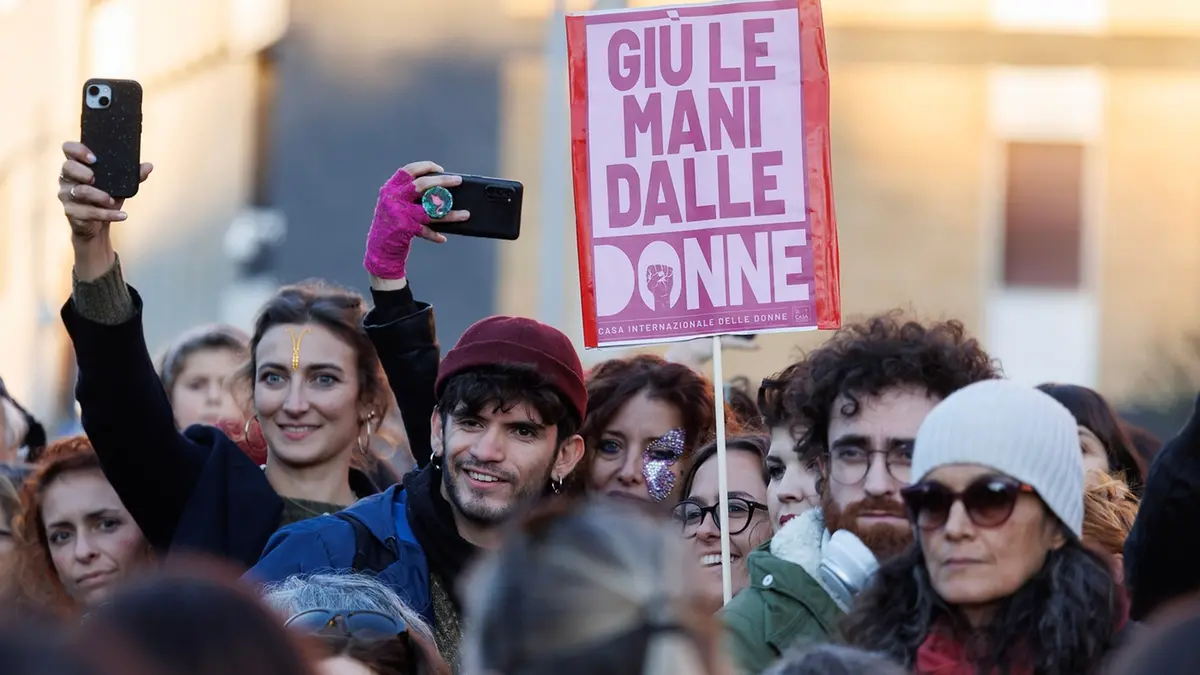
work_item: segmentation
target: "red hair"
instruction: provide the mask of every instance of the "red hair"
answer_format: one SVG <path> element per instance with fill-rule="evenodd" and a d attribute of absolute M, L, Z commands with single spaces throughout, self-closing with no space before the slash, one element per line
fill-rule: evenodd
<path fill-rule="evenodd" d="M 13 525 L 13 534 L 17 549 L 17 561 L 14 577 L 19 600 L 34 609 L 55 613 L 72 614 L 79 608 L 63 586 L 50 554 L 42 512 L 45 491 L 55 480 L 67 474 L 86 471 L 101 471 L 100 461 L 88 439 L 81 435 L 56 441 L 48 446 L 20 490 L 19 509 Z"/>

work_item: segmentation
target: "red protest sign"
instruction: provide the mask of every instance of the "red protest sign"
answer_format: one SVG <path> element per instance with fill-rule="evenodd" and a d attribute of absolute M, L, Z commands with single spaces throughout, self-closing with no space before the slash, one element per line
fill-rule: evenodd
<path fill-rule="evenodd" d="M 572 138 L 572 160 L 585 340 L 588 347 L 640 344 L 723 334 L 837 328 L 840 324 L 839 262 L 831 183 L 829 125 L 829 83 L 819 0 L 761 0 L 576 14 L 567 17 Z"/>

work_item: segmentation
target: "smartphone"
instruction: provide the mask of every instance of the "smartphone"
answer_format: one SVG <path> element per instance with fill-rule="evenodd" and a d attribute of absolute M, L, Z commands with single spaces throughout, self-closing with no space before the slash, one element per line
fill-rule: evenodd
<path fill-rule="evenodd" d="M 90 79 L 83 86 L 83 106 L 81 120 L 81 141 L 98 159 L 90 168 L 94 171 L 94 186 L 115 198 L 128 198 L 136 195 L 139 185 L 140 143 L 142 128 L 142 86 L 134 80 Z"/>
<path fill-rule="evenodd" d="M 453 198 L 453 210 L 468 210 L 471 216 L 467 221 L 450 223 L 433 220 L 429 226 L 438 233 L 506 240 L 515 240 L 519 238 L 523 190 L 522 183 L 512 180 L 464 174 L 454 174 L 462 176 L 462 184 L 448 189 Z"/>

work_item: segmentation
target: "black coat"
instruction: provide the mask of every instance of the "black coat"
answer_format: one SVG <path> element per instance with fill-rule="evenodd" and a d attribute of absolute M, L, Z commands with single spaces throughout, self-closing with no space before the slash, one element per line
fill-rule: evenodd
<path fill-rule="evenodd" d="M 188 551 L 221 557 L 247 568 L 253 566 L 282 519 L 283 501 L 268 482 L 261 468 L 253 463 L 231 439 L 214 427 L 195 425 L 180 433 L 175 427 L 173 413 L 147 349 L 142 326 L 142 299 L 131 287 L 137 314 L 119 326 L 100 325 L 79 315 L 70 301 L 62 308 L 61 316 L 75 347 L 78 369 L 76 395 L 82 410 L 82 424 L 101 461 L 104 473 L 152 546 L 162 552 Z M 416 458 L 428 458 L 430 416 L 435 403 L 433 392 L 440 355 L 436 340 L 432 307 L 412 302 L 409 289 L 376 294 L 377 308 L 367 315 L 365 324 L 398 402 Z M 364 475 L 351 475 L 352 487 L 360 494 L 378 491 Z M 398 316 L 397 309 L 413 309 Z M 391 304 L 384 308 L 381 296 Z"/>
<path fill-rule="evenodd" d="M 1165 444 L 1153 461 L 1144 487 L 1142 500 L 1134 526 L 1125 544 L 1124 561 L 1127 589 L 1131 597 L 1131 618 L 1141 620 L 1167 603 L 1200 590 L 1200 565 L 1197 560 L 1200 550 L 1193 542 L 1200 532 L 1200 395 L 1192 417 L 1179 434 Z"/>

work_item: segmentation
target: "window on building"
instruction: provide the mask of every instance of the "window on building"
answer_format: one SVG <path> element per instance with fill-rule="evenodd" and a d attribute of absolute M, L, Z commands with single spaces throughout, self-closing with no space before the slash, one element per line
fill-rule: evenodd
<path fill-rule="evenodd" d="M 257 207 L 268 207 L 273 204 L 271 188 L 271 161 L 273 150 L 274 121 L 278 91 L 277 53 L 274 47 L 269 47 L 256 55 L 256 72 L 253 132 L 252 133 L 252 174 L 251 205 Z"/>
<path fill-rule="evenodd" d="M 1082 284 L 1082 212 L 1084 147 L 1079 144 L 1055 143 L 1010 143 L 1007 147 L 1007 173 L 1004 224 L 1003 275 L 1004 285 L 1010 287 L 1061 289 L 1078 289 Z"/>

